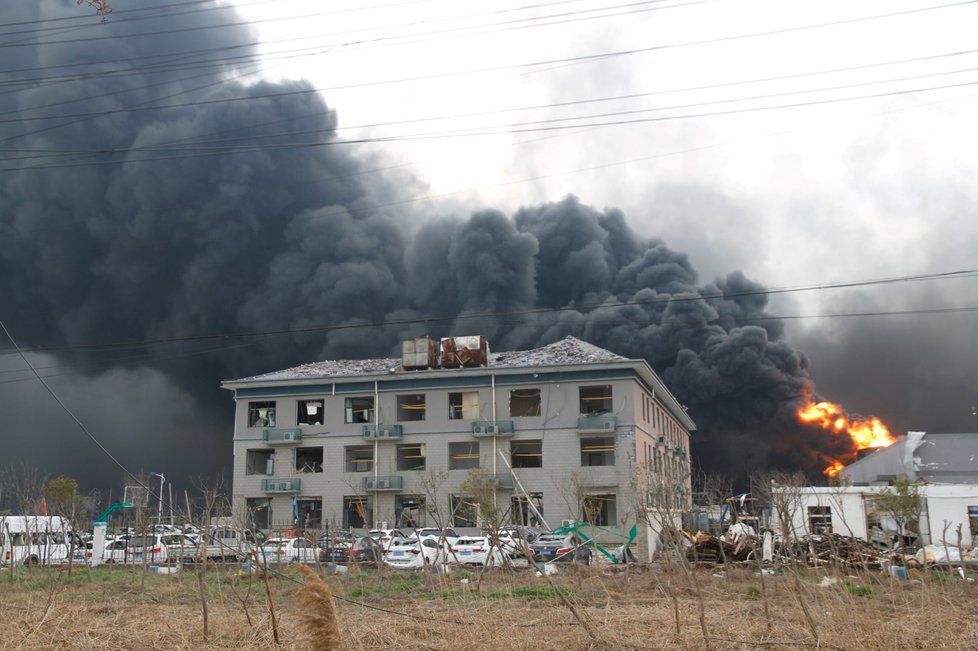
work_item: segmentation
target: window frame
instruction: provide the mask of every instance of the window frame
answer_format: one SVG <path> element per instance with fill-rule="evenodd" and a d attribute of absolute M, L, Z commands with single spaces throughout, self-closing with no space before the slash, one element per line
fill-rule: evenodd
<path fill-rule="evenodd" d="M 610 527 L 617 526 L 617 494 L 589 494 L 583 497 L 581 507 L 582 507 L 581 520 L 595 526 Z M 596 508 L 588 505 L 596 501 L 600 501 L 600 505 Z M 590 518 L 588 514 L 599 514 L 600 517 Z"/>
<path fill-rule="evenodd" d="M 581 467 L 612 467 L 616 465 L 616 441 L 614 436 L 589 436 L 580 438 Z M 585 450 L 585 446 L 589 442 L 592 446 L 600 444 L 601 448 L 596 450 Z M 599 458 L 605 462 L 594 463 L 585 461 L 593 461 Z M 610 442 L 610 450 L 606 448 Z"/>
<path fill-rule="evenodd" d="M 325 400 L 321 398 L 316 399 L 300 399 L 296 401 L 296 422 L 297 426 L 322 426 L 325 422 Z M 308 405 L 313 403 L 318 403 L 319 407 L 318 412 L 318 416 L 319 422 L 310 422 L 310 416 L 308 413 Z"/>
<path fill-rule="evenodd" d="M 293 467 L 296 473 L 305 474 L 318 474 L 323 472 L 325 463 L 325 451 L 323 446 L 300 446 L 295 449 L 293 456 Z M 309 466 L 311 469 L 307 470 L 299 467 L 299 451 L 319 450 L 319 465 L 317 470 L 315 465 Z"/>
<path fill-rule="evenodd" d="M 426 420 L 426 394 L 422 393 L 418 394 L 397 394 L 395 397 L 395 413 L 397 422 L 422 422 Z M 412 413 L 420 413 L 420 418 L 404 416 L 414 415 Z M 408 400 L 415 401 L 409 404 Z M 416 401 L 420 398 L 420 402 Z"/>
<path fill-rule="evenodd" d="M 373 516 L 370 505 L 370 499 L 368 496 L 356 495 L 347 495 L 342 498 L 343 529 L 352 529 L 367 528 L 372 525 Z M 353 523 L 350 510 L 354 508 L 359 503 L 361 512 L 357 515 L 361 523 L 358 525 Z"/>
<path fill-rule="evenodd" d="M 277 420 L 276 414 L 277 408 L 277 401 L 273 400 L 260 400 L 256 401 L 248 401 L 247 414 L 248 428 L 275 428 Z M 266 417 L 259 417 L 259 411 L 264 408 L 266 411 Z M 264 424 L 258 422 L 263 419 L 268 422 Z"/>
<path fill-rule="evenodd" d="M 831 534 L 833 530 L 833 516 L 831 506 L 819 505 L 809 505 L 806 509 L 806 517 L 810 533 L 814 535 L 823 534 Z"/>
<path fill-rule="evenodd" d="M 426 469 L 426 444 L 422 442 L 397 444 L 395 451 L 395 466 L 398 472 L 423 471 Z M 403 455 L 402 452 L 413 452 L 414 450 L 420 454 L 408 456 Z M 420 463 L 416 460 L 420 459 Z"/>
<path fill-rule="evenodd" d="M 376 406 L 373 394 L 368 396 L 348 396 L 344 398 L 344 424 L 369 424 L 374 422 L 374 418 Z M 369 407 L 363 408 L 356 408 L 354 401 L 369 401 Z M 359 420 L 353 415 L 359 412 L 364 412 L 368 412 L 364 420 Z"/>
<path fill-rule="evenodd" d="M 480 397 L 478 391 L 462 391 L 460 392 L 449 392 L 448 397 L 448 416 L 449 420 L 478 420 L 480 417 Z M 472 402 L 466 403 L 466 395 L 475 397 L 474 405 Z M 454 404 L 453 400 L 456 395 L 458 398 L 458 404 Z M 465 414 L 468 407 L 468 415 Z"/>
<path fill-rule="evenodd" d="M 245 476 L 270 476 L 274 474 L 275 456 L 275 450 L 267 448 L 253 448 L 246 449 L 245 462 Z M 266 458 L 265 468 L 267 471 L 267 461 L 272 460 L 272 473 L 263 471 L 257 472 L 251 458 L 253 454 L 257 454 Z"/>
<path fill-rule="evenodd" d="M 510 460 L 512 468 L 543 468 L 543 439 L 520 439 L 510 441 Z M 516 448 L 526 448 L 534 444 L 539 447 L 538 451 L 521 451 L 517 455 Z M 539 459 L 539 464 L 530 464 L 522 461 L 529 458 L 535 458 Z"/>
<path fill-rule="evenodd" d="M 542 414 L 542 390 L 538 387 L 534 388 L 510 389 L 508 402 L 510 418 L 525 418 L 540 417 Z M 533 396 L 522 396 L 516 395 L 520 392 L 536 393 L 536 413 L 514 413 L 514 398 L 521 399 L 531 399 Z M 525 411 L 532 411 L 531 408 Z M 527 406 L 532 407 L 532 405 Z"/>
<path fill-rule="evenodd" d="M 587 415 L 613 412 L 613 385 L 607 384 L 605 385 L 581 385 L 578 387 L 579 399 L 579 410 L 581 415 Z M 585 391 L 606 390 L 608 394 L 600 396 L 585 396 Z M 589 402 L 597 404 L 599 400 L 602 403 L 595 409 L 590 409 L 588 403 Z"/>
<path fill-rule="evenodd" d="M 344 446 L 344 472 L 350 473 L 371 472 L 376 461 L 374 457 L 374 445 L 369 445 L 358 444 L 354 445 L 348 445 Z M 362 459 L 351 459 L 351 454 L 355 449 L 361 453 L 369 452 L 370 456 L 369 461 Z M 362 464 L 366 464 L 368 467 L 361 469 L 357 468 Z"/>
<path fill-rule="evenodd" d="M 448 470 L 469 470 L 479 468 L 481 464 L 481 450 L 479 441 L 448 442 Z M 467 446 L 468 452 L 458 450 L 458 446 Z M 468 463 L 458 464 L 459 459 L 465 462 L 475 461 L 471 466 Z"/>

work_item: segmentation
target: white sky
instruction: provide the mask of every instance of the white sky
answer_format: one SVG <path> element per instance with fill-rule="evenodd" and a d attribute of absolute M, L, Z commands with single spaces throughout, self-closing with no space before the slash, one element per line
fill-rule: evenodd
<path fill-rule="evenodd" d="M 237 0 L 242 14 L 253 22 L 268 57 L 262 74 L 269 79 L 306 78 L 320 88 L 458 72 L 460 76 L 324 91 L 327 104 L 339 112 L 340 138 L 377 137 L 489 127 L 495 135 L 388 142 L 364 147 L 406 165 L 428 186 L 432 199 L 406 208 L 427 214 L 493 207 L 507 211 L 574 193 L 592 205 L 620 207 L 640 234 L 661 236 L 673 247 L 690 253 L 704 280 L 737 268 L 771 286 L 940 271 L 974 266 L 978 229 L 971 181 L 978 158 L 973 116 L 978 105 L 978 52 L 845 72 L 685 92 L 663 91 L 947 54 L 978 48 L 973 36 L 978 3 L 816 29 L 678 47 L 591 62 L 481 73 L 475 70 L 662 45 L 677 44 L 950 4 L 936 0 L 794 2 L 753 0 L 631 2 L 524 0 L 483 3 L 457 1 L 399 2 L 397 7 L 327 14 L 339 6 L 310 0 Z M 623 119 L 731 110 L 970 82 L 959 88 L 797 108 L 562 131 L 512 134 L 506 124 L 638 109 L 664 109 Z M 498 112 L 528 106 L 654 91 L 654 96 L 539 110 Z M 953 71 L 939 76 L 738 102 L 727 100 Z M 802 298 L 788 311 L 831 311 L 832 295 Z M 330 53 L 275 61 L 277 50 L 327 47 Z M 557 25 L 528 27 L 527 17 L 570 13 Z M 461 118 L 365 128 L 355 126 L 458 114 Z M 976 294 L 974 281 L 957 282 L 955 291 Z M 662 108 L 722 101 L 702 107 Z"/>

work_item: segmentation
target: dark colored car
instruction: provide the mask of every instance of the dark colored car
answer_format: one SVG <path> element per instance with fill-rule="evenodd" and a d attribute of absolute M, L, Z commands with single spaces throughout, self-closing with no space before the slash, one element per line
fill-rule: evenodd
<path fill-rule="evenodd" d="M 320 549 L 320 562 L 331 562 L 339 564 L 354 564 L 377 565 L 383 560 L 383 550 L 380 543 L 367 536 L 358 538 L 348 546 L 344 547 L 336 546 L 330 549 Z"/>
<path fill-rule="evenodd" d="M 536 562 L 568 562 L 575 561 L 580 563 L 589 564 L 591 559 L 591 550 L 580 538 L 573 534 L 558 534 L 544 533 L 537 537 L 529 547 Z"/>
<path fill-rule="evenodd" d="M 330 531 L 322 533 L 317 539 L 317 544 L 320 549 L 320 562 L 326 562 L 343 563 L 347 562 L 347 551 L 352 548 L 356 539 L 354 535 L 348 531 L 339 530 L 337 531 Z"/>

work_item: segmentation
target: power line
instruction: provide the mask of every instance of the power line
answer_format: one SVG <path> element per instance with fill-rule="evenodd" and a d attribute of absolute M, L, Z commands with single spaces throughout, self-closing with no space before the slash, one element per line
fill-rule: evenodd
<path fill-rule="evenodd" d="M 458 132 L 488 128 L 523 126 L 666 111 L 824 92 L 966 73 L 978 71 L 978 66 L 961 69 L 803 89 L 773 93 L 698 102 L 584 115 L 569 116 L 482 127 L 460 128 Z M 585 99 L 574 101 L 483 111 L 466 114 L 445 115 L 311 130 L 212 140 L 193 139 L 195 144 L 202 145 L 274 137 L 304 135 L 317 133 L 364 129 L 422 122 L 448 120 L 467 117 L 555 108 L 676 92 L 665 90 L 639 94 Z M 17 153 L 35 153 L 52 155 L 126 153 L 141 151 L 213 151 L 216 147 L 205 147 L 197 149 L 167 144 L 155 144 L 137 147 L 106 149 L 24 149 L 0 148 L 0 152 Z M 322 144 L 318 143 L 274 143 L 269 145 L 252 145 L 259 149 Z M 380 137 L 376 140 L 398 139 L 398 136 Z M 329 141 L 335 144 L 347 144 L 347 141 Z M 893 92 L 922 92 L 913 89 Z M 851 98 L 836 98 L 835 101 L 846 101 Z M 356 140 L 351 144 L 362 144 L 364 140 Z M 680 114 L 673 118 L 685 117 Z M 760 110 L 766 107 L 756 107 Z"/>
<path fill-rule="evenodd" d="M 830 283 L 810 284 L 776 288 L 760 288 L 722 294 L 705 295 L 698 292 L 694 295 L 670 295 L 641 300 L 608 302 L 510 311 L 496 311 L 449 314 L 348 324 L 324 325 L 261 331 L 230 332 L 175 336 L 132 341 L 103 342 L 92 344 L 77 344 L 69 346 L 42 346 L 27 349 L 23 352 L 38 352 L 104 350 L 119 348 L 130 348 L 178 342 L 290 335 L 330 331 L 366 328 L 377 328 L 435 322 L 591 311 L 608 308 L 659 305 L 738 298 L 752 296 L 766 296 L 809 291 L 851 288 L 913 282 L 973 277 L 978 275 L 978 269 L 966 269 L 954 271 L 874 279 L 841 281 Z"/>
<path fill-rule="evenodd" d="M 259 345 L 262 341 L 258 340 L 243 343 L 223 345 L 200 350 L 159 356 L 149 353 L 97 360 L 80 360 L 68 365 L 61 364 L 35 368 L 39 370 L 52 370 L 67 369 L 62 372 L 44 374 L 44 378 L 59 377 L 69 375 L 75 367 L 107 366 L 113 368 L 122 365 L 141 362 L 156 363 L 178 358 L 184 358 Z M 952 308 L 930 308 L 901 310 L 795 315 L 769 315 L 740 319 L 738 324 L 748 324 L 775 321 L 878 317 L 895 316 L 943 315 L 969 313 L 978 313 L 978 306 L 964 306 Z M 610 318 L 603 320 L 599 318 L 588 320 L 586 326 L 639 326 L 658 325 L 662 322 L 658 320 L 639 320 L 624 318 Z M 523 325 L 546 325 L 546 321 L 529 324 L 521 320 L 501 321 L 500 325 L 514 326 Z M 0 380 L 0 385 L 34 381 L 36 377 L 29 377 Z M 30 369 L 3 369 L 0 373 L 23 373 Z"/>
<path fill-rule="evenodd" d="M 252 25 L 252 21 L 245 20 L 226 23 L 132 33 L 113 34 L 104 36 L 38 41 L 27 43 L 0 44 L 0 48 L 27 47 L 94 42 L 110 40 L 114 41 L 122 39 L 192 32 L 223 28 L 247 26 Z M 567 16 L 582 13 L 591 13 L 605 10 L 600 7 L 576 12 L 567 12 L 540 17 L 525 18 L 514 21 L 505 21 L 491 26 L 508 25 L 520 22 Z M 263 19 L 263 23 L 308 19 L 332 14 L 336 11 L 326 11 L 299 15 L 271 17 Z M 641 0 L 627 5 L 619 5 L 611 8 L 619 8 L 630 6 L 660 4 L 671 0 Z M 423 32 L 418 35 L 440 34 L 449 31 L 463 31 L 481 27 L 477 26 Z M 365 40 L 365 42 L 373 42 L 401 38 L 405 36 L 388 36 Z M 381 27 L 385 29 L 416 25 L 417 21 L 410 23 Z M 320 34 L 315 37 L 343 35 L 349 31 Z M 501 13 L 500 9 L 492 12 L 479 13 L 473 16 L 483 16 Z M 432 22 L 442 22 L 446 20 L 455 20 L 464 18 L 444 18 Z M 568 0 L 562 0 L 552 4 L 560 4 Z"/>
<path fill-rule="evenodd" d="M 498 71 L 559 63 L 587 62 L 669 49 L 719 43 L 743 39 L 768 36 L 862 22 L 972 4 L 978 0 L 962 0 L 954 3 L 832 21 L 707 39 L 616 51 L 545 61 L 415 77 L 371 83 L 367 85 L 439 78 L 469 74 Z M 163 58 L 176 55 L 205 54 L 252 47 L 257 45 L 299 40 L 309 40 L 316 36 L 308 36 L 249 43 L 232 46 L 114 60 L 102 63 L 123 63 L 149 58 Z M 320 53 L 332 51 L 326 48 L 344 47 L 343 43 L 317 47 L 313 48 L 300 48 L 296 50 L 275 52 L 265 55 L 257 53 L 234 57 L 203 60 L 199 63 L 210 65 L 219 63 L 224 64 L 246 58 L 274 59 L 278 55 L 296 51 L 307 52 L 314 49 Z M 115 71 L 121 75 L 138 74 L 145 70 L 172 70 L 185 68 L 166 68 L 159 65 L 146 68 L 124 68 L 114 71 L 103 71 L 81 75 L 77 79 L 88 79 L 100 76 L 112 76 Z M 64 67 L 89 66 L 93 63 L 83 63 L 0 71 L 8 73 Z M 10 83 L 22 83 L 26 81 L 42 81 L 49 78 L 36 78 L 29 80 L 19 80 Z M 337 88 L 357 87 L 353 86 L 342 86 Z"/>
<path fill-rule="evenodd" d="M 532 125 L 587 118 L 561 118 L 496 125 L 489 131 L 476 129 L 408 134 L 404 135 L 369 137 L 341 140 L 335 139 L 311 142 L 242 146 L 230 149 L 202 148 L 198 150 L 183 149 L 192 153 L 146 158 L 126 158 L 104 161 L 89 161 L 18 167 L 0 168 L 0 173 L 65 168 L 95 165 L 112 165 L 142 162 L 154 162 L 208 156 L 303 149 L 403 141 L 486 136 L 584 129 L 720 116 L 813 106 L 944 90 L 978 85 L 978 81 L 967 82 L 846 97 L 815 100 L 777 105 L 732 109 L 720 111 L 618 120 L 580 124 L 541 126 Z M 128 148 L 117 150 L 49 150 L 44 152 L 56 156 L 60 155 L 128 153 L 135 150 Z M 156 151 L 164 153 L 169 149 L 138 148 L 134 151 Z M 25 157 L 32 160 L 40 156 Z"/>

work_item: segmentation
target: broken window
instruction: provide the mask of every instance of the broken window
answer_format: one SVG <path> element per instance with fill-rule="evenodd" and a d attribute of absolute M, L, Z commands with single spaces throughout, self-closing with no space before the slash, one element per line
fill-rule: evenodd
<path fill-rule="evenodd" d="M 373 446 L 369 445 L 358 445 L 354 446 L 345 446 L 345 472 L 369 472 L 373 466 Z"/>
<path fill-rule="evenodd" d="M 543 525 L 542 519 L 543 513 L 543 494 L 539 492 L 534 493 L 530 493 L 526 496 L 515 496 L 511 498 L 511 507 L 513 524 L 534 527 L 539 527 Z"/>
<path fill-rule="evenodd" d="M 586 414 L 603 413 L 612 411 L 612 389 L 611 385 L 601 385 L 597 386 L 583 386 L 579 387 L 579 394 L 580 414 Z"/>
<path fill-rule="evenodd" d="M 258 530 L 263 529 L 269 529 L 271 521 L 271 500 L 268 498 L 246 498 L 246 511 L 250 529 Z"/>
<path fill-rule="evenodd" d="M 369 507 L 369 498 L 362 496 L 345 496 L 343 499 L 343 528 L 348 529 L 363 528 L 367 527 L 369 522 L 372 522 L 372 512 Z"/>
<path fill-rule="evenodd" d="M 295 471 L 303 473 L 321 473 L 323 470 L 323 447 L 300 447 L 295 450 Z"/>
<path fill-rule="evenodd" d="M 397 412 L 397 421 L 421 421 L 425 420 L 425 411 L 426 407 L 425 394 L 411 394 L 409 395 L 400 395 L 396 396 Z"/>
<path fill-rule="evenodd" d="M 510 441 L 511 459 L 511 464 L 513 468 L 542 468 L 542 440 L 520 440 L 520 441 Z"/>
<path fill-rule="evenodd" d="M 276 419 L 276 401 L 253 401 L 248 403 L 248 427 L 275 427 Z"/>
<path fill-rule="evenodd" d="M 581 516 L 582 520 L 596 526 L 614 526 L 617 524 L 616 499 L 616 495 L 589 495 L 584 498 L 582 505 L 582 512 Z"/>
<path fill-rule="evenodd" d="M 302 528 L 309 529 L 322 529 L 322 498 L 299 498 L 297 501 L 297 525 Z"/>
<path fill-rule="evenodd" d="M 374 419 L 374 397 L 353 397 L 345 399 L 345 423 L 371 423 Z"/>
<path fill-rule="evenodd" d="M 480 450 L 478 441 L 466 442 L 449 443 L 449 469 L 452 470 L 479 468 L 480 464 Z"/>
<path fill-rule="evenodd" d="M 297 425 L 322 425 L 324 422 L 324 400 L 320 399 L 316 400 L 297 400 Z"/>
<path fill-rule="evenodd" d="M 611 466 L 615 465 L 615 441 L 614 437 L 594 437 L 580 439 L 581 461 L 581 466 Z"/>
<path fill-rule="evenodd" d="M 449 393 L 449 419 L 455 419 L 472 420 L 479 419 L 480 413 L 479 393 L 476 390 L 471 392 L 457 392 Z"/>
<path fill-rule="evenodd" d="M 259 449 L 255 450 L 247 450 L 246 455 L 246 464 L 245 475 L 272 475 L 274 462 L 273 451 L 266 449 Z"/>
<path fill-rule="evenodd" d="M 425 526 L 425 500 L 424 496 L 416 495 L 397 495 L 395 498 L 395 526 L 399 528 L 419 528 Z"/>
<path fill-rule="evenodd" d="M 532 417 L 541 415 L 541 394 L 540 389 L 515 389 L 510 391 L 510 399 L 509 404 L 511 417 Z"/>
<path fill-rule="evenodd" d="M 425 470 L 425 444 L 421 443 L 414 444 L 403 444 L 397 445 L 396 456 L 396 466 L 398 471 L 407 470 Z"/>
<path fill-rule="evenodd" d="M 451 511 L 452 526 L 459 527 L 478 527 L 478 510 L 477 506 L 471 499 L 461 495 L 450 495 L 449 503 Z"/>
<path fill-rule="evenodd" d="M 808 506 L 809 528 L 811 534 L 827 534 L 832 532 L 832 515 L 830 506 Z"/>

